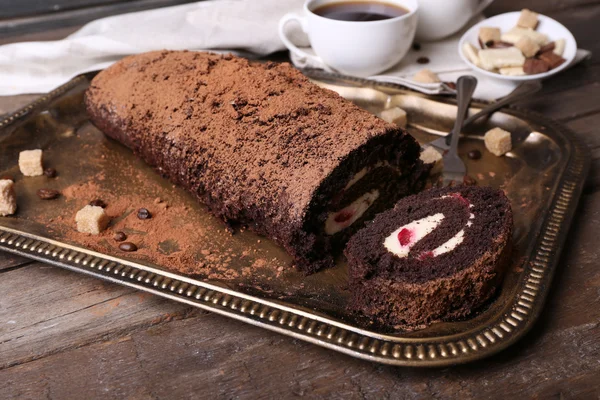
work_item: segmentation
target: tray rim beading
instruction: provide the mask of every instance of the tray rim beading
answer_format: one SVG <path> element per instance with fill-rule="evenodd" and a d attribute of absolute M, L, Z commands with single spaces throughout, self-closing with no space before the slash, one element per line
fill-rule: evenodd
<path fill-rule="evenodd" d="M 589 154 L 570 131 L 552 120 L 530 111 L 511 108 L 511 113 L 539 120 L 559 133 L 571 147 L 568 161 L 556 188 L 555 194 L 529 259 L 524 263 L 515 294 L 506 305 L 506 311 L 484 327 L 480 326 L 465 332 L 439 337 L 417 338 L 404 338 L 372 332 L 289 306 L 165 271 L 135 262 L 117 258 L 2 225 L 0 219 L 0 250 L 6 251 L 112 282 L 148 292 L 344 353 L 356 357 L 386 364 L 402 366 L 448 366 L 480 359 L 500 351 L 521 338 L 532 326 L 542 309 L 582 189 L 590 162 Z M 9 115 L 0 122 L 0 129 L 6 129 L 35 109 L 47 104 L 86 80 L 87 74 L 77 77 L 26 106 Z M 399 85 L 373 85 L 408 90 Z"/>

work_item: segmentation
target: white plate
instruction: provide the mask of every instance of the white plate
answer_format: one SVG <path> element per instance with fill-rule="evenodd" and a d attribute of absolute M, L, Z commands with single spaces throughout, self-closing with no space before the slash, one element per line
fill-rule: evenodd
<path fill-rule="evenodd" d="M 546 78 L 559 72 L 564 69 L 572 63 L 575 57 L 577 49 L 577 45 L 575 39 L 569 30 L 555 20 L 543 15 L 539 15 L 539 22 L 536 31 L 547 35 L 551 42 L 560 39 L 565 39 L 565 49 L 562 56 L 566 61 L 559 66 L 547 72 L 538 74 L 521 76 L 509 76 L 489 71 L 473 65 L 463 53 L 462 48 L 464 43 L 468 42 L 479 49 L 478 38 L 479 28 L 484 26 L 500 28 L 501 32 L 504 33 L 516 26 L 521 12 L 511 12 L 509 13 L 501 14 L 484 20 L 471 27 L 460 39 L 458 50 L 460 56 L 472 69 L 488 76 L 504 80 L 519 81 L 533 80 Z"/>

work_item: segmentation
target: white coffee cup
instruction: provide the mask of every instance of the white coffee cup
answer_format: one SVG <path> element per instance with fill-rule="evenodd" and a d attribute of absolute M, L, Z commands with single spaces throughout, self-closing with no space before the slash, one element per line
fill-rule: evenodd
<path fill-rule="evenodd" d="M 304 17 L 291 13 L 283 16 L 279 24 L 279 36 L 287 48 L 301 58 L 305 58 L 314 64 L 324 64 L 342 73 L 354 76 L 365 77 L 373 75 L 388 69 L 400 61 L 411 46 L 417 26 L 417 15 L 418 7 L 417 0 L 385 0 L 386 3 L 400 6 L 408 10 L 406 14 L 389 19 L 374 21 L 344 21 L 332 19 L 317 15 L 313 11 L 322 6 L 341 2 L 337 0 L 308 0 L 304 6 Z M 294 20 L 299 22 L 302 29 L 308 36 L 312 48 L 316 55 L 305 52 L 292 43 L 286 35 L 284 29 L 287 23 Z"/>
<path fill-rule="evenodd" d="M 458 31 L 473 17 L 481 13 L 485 8 L 491 4 L 494 0 L 418 0 L 419 6 L 419 19 L 416 37 L 418 41 L 432 41 L 444 38 Z"/>

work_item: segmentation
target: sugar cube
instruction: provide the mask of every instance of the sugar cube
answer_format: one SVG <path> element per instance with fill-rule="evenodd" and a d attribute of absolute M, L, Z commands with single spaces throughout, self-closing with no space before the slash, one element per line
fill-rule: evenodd
<path fill-rule="evenodd" d="M 495 27 L 481 27 L 479 31 L 479 39 L 482 44 L 487 45 L 491 44 L 495 41 L 499 41 L 501 38 L 501 32 L 499 28 Z"/>
<path fill-rule="evenodd" d="M 520 50 L 526 58 L 533 57 L 540 49 L 540 45 L 539 45 L 528 37 L 524 36 L 517 41 L 514 46 Z"/>
<path fill-rule="evenodd" d="M 492 153 L 497 156 L 501 156 L 508 152 L 512 149 L 511 133 L 500 128 L 493 128 L 486 133 L 484 137 L 484 142 L 487 149 Z"/>
<path fill-rule="evenodd" d="M 534 29 L 538 26 L 538 13 L 532 11 L 528 9 L 522 9 L 519 19 L 518 18 L 517 26 L 525 28 Z"/>
<path fill-rule="evenodd" d="M 379 117 L 387 122 L 396 124 L 404 128 L 407 124 L 407 112 L 399 107 L 392 107 L 394 108 L 387 109 L 383 111 L 379 114 Z"/>
<path fill-rule="evenodd" d="M 441 81 L 437 74 L 428 69 L 424 69 L 422 70 L 421 70 L 413 76 L 413 80 L 417 82 L 426 83 L 437 83 L 441 82 Z"/>
<path fill-rule="evenodd" d="M 17 208 L 16 197 L 14 189 L 14 182 L 9 179 L 0 179 L 0 216 L 5 216 L 10 215 L 15 213 Z"/>
<path fill-rule="evenodd" d="M 87 205 L 85 207 L 78 211 L 75 218 L 78 232 L 87 233 L 96 235 L 106 228 L 110 219 L 102 207 Z"/>
<path fill-rule="evenodd" d="M 18 163 L 20 170 L 24 176 L 38 176 L 43 175 L 42 150 L 38 149 L 33 150 L 20 151 Z"/>

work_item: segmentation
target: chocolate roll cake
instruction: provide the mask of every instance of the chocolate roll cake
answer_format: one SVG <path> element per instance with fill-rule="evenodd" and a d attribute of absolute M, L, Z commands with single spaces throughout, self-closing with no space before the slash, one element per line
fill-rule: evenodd
<path fill-rule="evenodd" d="M 316 86 L 288 64 L 253 63 L 241 58 L 203 53 L 163 51 L 127 57 L 96 76 L 86 94 L 85 103 L 92 122 L 107 135 L 126 145 L 161 174 L 190 192 L 227 223 L 244 225 L 278 242 L 291 254 L 297 267 L 308 273 L 333 264 L 334 248 L 341 248 L 355 230 L 376 213 L 392 206 L 399 198 L 422 189 L 428 169 L 419 159 L 419 145 L 405 131 L 370 114 L 333 92 Z"/>
<path fill-rule="evenodd" d="M 465 316 L 481 305 L 493 295 L 502 278 L 504 269 L 510 258 L 512 223 L 512 210 L 504 192 L 487 187 L 461 186 L 426 191 L 400 200 L 394 208 L 378 215 L 372 223 L 352 237 L 345 250 L 348 261 L 353 308 L 360 311 L 380 323 L 406 329 L 414 329 L 438 320 L 448 320 Z"/>

